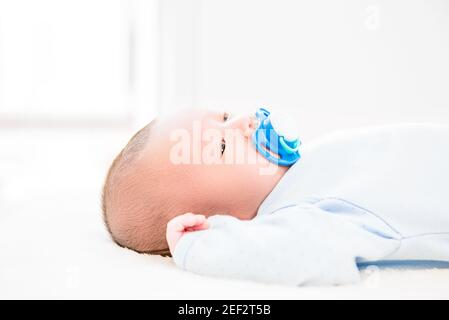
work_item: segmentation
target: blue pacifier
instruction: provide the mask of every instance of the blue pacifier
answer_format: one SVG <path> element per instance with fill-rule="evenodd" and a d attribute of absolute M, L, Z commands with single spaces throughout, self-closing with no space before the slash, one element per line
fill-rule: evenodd
<path fill-rule="evenodd" d="M 259 123 L 257 128 L 252 135 L 252 140 L 258 152 L 271 162 L 280 166 L 289 166 L 295 163 L 300 157 L 299 151 L 298 150 L 301 143 L 298 137 L 295 125 L 291 122 L 289 118 L 278 113 L 269 111 L 263 108 L 259 108 L 256 112 L 256 117 Z"/>

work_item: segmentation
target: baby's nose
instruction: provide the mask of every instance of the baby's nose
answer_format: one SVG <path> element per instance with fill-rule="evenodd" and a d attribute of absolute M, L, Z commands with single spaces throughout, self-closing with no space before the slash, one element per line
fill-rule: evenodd
<path fill-rule="evenodd" d="M 247 115 L 243 115 L 237 117 L 232 120 L 232 127 L 241 130 L 244 136 L 248 138 L 251 137 L 252 133 L 253 133 L 257 126 L 257 120 L 255 116 Z"/>

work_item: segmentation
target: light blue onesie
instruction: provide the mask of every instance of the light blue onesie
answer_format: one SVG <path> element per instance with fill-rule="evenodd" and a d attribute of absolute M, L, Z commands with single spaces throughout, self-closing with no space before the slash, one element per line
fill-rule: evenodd
<path fill-rule="evenodd" d="M 335 133 L 304 145 L 300 160 L 292 166 L 260 206 L 254 219 L 245 222 L 228 215 L 216 215 L 209 218 L 211 229 L 187 233 L 178 242 L 173 257 L 176 264 L 183 269 L 201 274 L 296 285 L 323 284 L 344 284 L 358 281 L 360 277 L 358 266 L 362 263 L 411 260 L 449 261 L 449 125 L 420 125 L 410 124 L 366 128 Z"/>

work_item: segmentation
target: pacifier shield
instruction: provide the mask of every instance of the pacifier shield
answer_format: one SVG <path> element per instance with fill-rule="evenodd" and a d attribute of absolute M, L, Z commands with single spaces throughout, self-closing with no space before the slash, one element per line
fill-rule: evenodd
<path fill-rule="evenodd" d="M 258 126 L 253 134 L 253 141 L 258 152 L 271 162 L 281 166 L 289 166 L 295 163 L 300 157 L 298 149 L 301 141 L 298 138 L 298 131 L 294 122 L 286 115 L 279 112 L 271 112 L 263 108 L 259 108 L 256 112 L 256 116 L 259 122 Z"/>

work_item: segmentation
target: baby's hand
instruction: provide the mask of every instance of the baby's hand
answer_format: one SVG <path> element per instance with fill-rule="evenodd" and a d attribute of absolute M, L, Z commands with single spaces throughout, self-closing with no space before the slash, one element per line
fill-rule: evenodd
<path fill-rule="evenodd" d="M 187 232 L 193 231 L 204 230 L 209 227 L 207 219 L 204 215 L 199 215 L 191 213 L 186 213 L 181 215 L 177 216 L 170 220 L 167 224 L 166 233 L 166 237 L 169 247 L 171 254 L 173 255 L 176 245 L 179 239 Z"/>

